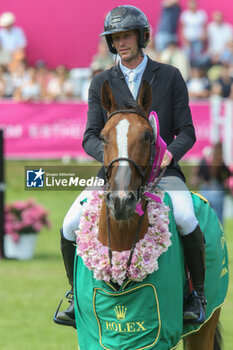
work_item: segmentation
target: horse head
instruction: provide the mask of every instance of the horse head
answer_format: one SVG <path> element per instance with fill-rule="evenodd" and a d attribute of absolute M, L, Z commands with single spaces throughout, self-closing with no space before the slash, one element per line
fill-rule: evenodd
<path fill-rule="evenodd" d="M 106 203 L 112 215 L 115 220 L 128 220 L 134 215 L 138 199 L 139 200 L 141 187 L 145 184 L 150 173 L 151 165 L 150 159 L 151 155 L 151 144 L 154 142 L 153 131 L 148 119 L 149 111 L 152 101 L 152 91 L 150 85 L 145 81 L 143 82 L 139 97 L 138 104 L 129 102 L 119 108 L 116 103 L 108 82 L 106 80 L 101 91 L 101 101 L 108 114 L 108 120 L 103 129 L 100 136 L 103 143 L 104 155 L 104 163 L 107 181 Z"/>

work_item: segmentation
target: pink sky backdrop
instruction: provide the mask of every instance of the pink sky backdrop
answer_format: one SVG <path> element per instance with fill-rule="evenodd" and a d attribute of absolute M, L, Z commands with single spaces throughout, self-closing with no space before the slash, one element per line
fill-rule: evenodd
<path fill-rule="evenodd" d="M 96 52 L 98 40 L 98 35 L 102 32 L 105 15 L 115 6 L 126 4 L 133 5 L 140 8 L 146 14 L 154 31 L 160 14 L 161 6 L 161 0 L 128 0 L 127 2 L 114 0 L 93 0 L 89 1 L 71 0 L 42 0 L 38 1 L 26 0 L 0 0 L 0 13 L 7 11 L 11 11 L 15 13 L 17 19 L 15 23 L 24 29 L 28 39 L 28 45 L 27 52 L 30 65 L 34 64 L 36 60 L 41 59 L 45 60 L 48 66 L 52 68 L 59 64 L 65 64 L 68 68 L 77 67 L 85 67 L 89 66 L 92 57 Z M 199 7 L 205 9 L 210 17 L 214 10 L 219 10 L 223 11 L 226 20 L 233 24 L 233 4 L 228 0 L 199 0 Z M 187 0 L 181 0 L 182 7 L 186 8 Z"/>

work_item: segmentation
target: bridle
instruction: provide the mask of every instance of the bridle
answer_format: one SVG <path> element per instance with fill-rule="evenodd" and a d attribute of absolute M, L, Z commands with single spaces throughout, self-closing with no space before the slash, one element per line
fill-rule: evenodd
<path fill-rule="evenodd" d="M 152 150 L 152 146 L 155 141 L 152 139 L 150 147 L 150 153 L 148 161 L 145 170 L 133 160 L 127 157 L 119 157 L 112 160 L 106 167 L 104 165 L 106 181 L 105 190 L 105 195 L 109 188 L 109 173 L 114 163 L 121 161 L 126 161 L 132 164 L 142 179 L 142 184 L 139 189 L 137 195 L 137 201 L 141 200 L 145 189 L 146 181 L 146 176 L 148 169 L 151 164 Z M 145 201 L 143 209 L 143 214 L 140 218 L 132 247 L 130 251 L 130 255 L 127 264 L 128 272 L 130 267 L 134 250 L 137 242 L 142 225 L 144 216 L 146 212 L 148 201 Z M 121 110 L 115 111 L 110 114 L 108 118 L 107 124 L 110 119 L 116 115 L 121 113 L 124 114 L 130 114 L 128 113 L 136 114 L 146 120 L 151 127 L 150 123 L 147 117 L 143 114 L 137 111 L 131 110 L 123 109 Z M 107 222 L 108 244 L 108 252 L 110 261 L 110 265 L 112 268 L 112 252 L 111 248 L 110 229 L 110 221 L 109 217 L 110 215 L 108 206 L 106 204 L 107 218 Z M 156 187 L 164 172 L 162 174 L 157 180 L 154 185 Z"/>
<path fill-rule="evenodd" d="M 109 173 L 114 163 L 118 162 L 119 161 L 126 161 L 132 164 L 136 170 L 139 175 L 141 176 L 142 180 L 142 184 L 139 189 L 138 192 L 138 196 L 137 200 L 140 200 L 141 198 L 142 193 L 146 183 L 146 175 L 151 162 L 151 147 L 154 142 L 154 140 L 151 141 L 150 149 L 150 153 L 147 164 L 145 170 L 143 170 L 141 166 L 136 163 L 135 161 L 130 158 L 126 157 L 119 157 L 115 158 L 106 166 L 104 166 L 105 172 L 106 184 L 105 188 L 108 189 L 109 187 Z M 148 119 L 144 114 L 137 111 L 124 109 L 120 109 L 122 110 L 115 111 L 110 114 L 108 118 L 107 124 L 110 119 L 114 116 L 121 113 L 122 114 L 129 114 L 129 113 L 138 115 L 147 121 L 150 126 L 151 127 L 150 123 Z"/>

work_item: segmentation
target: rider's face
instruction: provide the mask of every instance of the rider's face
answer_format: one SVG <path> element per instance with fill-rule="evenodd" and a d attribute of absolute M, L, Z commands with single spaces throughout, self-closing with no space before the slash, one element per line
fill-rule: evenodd
<path fill-rule="evenodd" d="M 138 36 L 136 31 L 125 31 L 127 32 L 123 32 L 112 34 L 112 37 L 113 43 L 117 51 L 121 58 L 123 64 L 124 63 L 130 63 L 136 60 L 140 57 L 140 55 L 138 47 Z"/>

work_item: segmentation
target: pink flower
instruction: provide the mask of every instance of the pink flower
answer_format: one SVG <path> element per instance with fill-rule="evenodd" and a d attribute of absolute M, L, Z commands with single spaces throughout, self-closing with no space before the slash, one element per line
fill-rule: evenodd
<path fill-rule="evenodd" d="M 143 259 L 146 264 L 148 264 L 150 261 L 150 256 L 149 252 L 145 252 L 143 256 Z"/>
<path fill-rule="evenodd" d="M 103 192 L 94 191 L 88 201 L 84 205 L 84 214 L 80 220 L 79 230 L 76 231 L 77 239 L 77 254 L 82 258 L 84 263 L 89 269 L 93 271 L 94 276 L 97 280 L 112 281 L 122 285 L 127 276 L 136 281 L 142 281 L 148 274 L 152 273 L 158 269 L 158 259 L 161 254 L 166 251 L 171 244 L 171 234 L 168 227 L 169 223 L 168 211 L 171 209 L 163 204 L 164 194 L 160 190 L 155 194 L 160 197 L 162 202 L 161 204 L 154 202 L 149 198 L 148 211 L 149 225 L 147 234 L 136 244 L 132 258 L 130 267 L 128 272 L 127 265 L 130 253 L 129 251 L 118 252 L 112 251 L 112 266 L 111 268 L 108 253 L 108 248 L 102 245 L 98 238 L 98 227 L 101 208 L 103 197 Z"/>
<path fill-rule="evenodd" d="M 35 202 L 34 199 L 29 199 L 26 201 L 17 201 L 11 204 L 5 205 L 5 230 L 6 234 L 10 234 L 15 237 L 15 235 L 19 235 L 23 233 L 36 233 L 40 231 L 44 227 L 50 228 L 50 224 L 47 218 L 48 213 L 49 212 Z"/>

